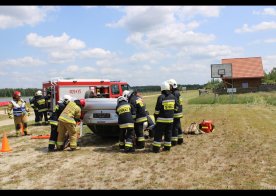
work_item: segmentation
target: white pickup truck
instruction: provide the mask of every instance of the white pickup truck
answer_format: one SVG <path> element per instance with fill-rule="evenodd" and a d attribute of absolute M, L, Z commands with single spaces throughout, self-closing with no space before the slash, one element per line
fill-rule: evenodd
<path fill-rule="evenodd" d="M 86 101 L 85 106 L 83 109 L 84 114 L 83 123 L 87 125 L 96 135 L 103 136 L 118 136 L 119 134 L 118 117 L 115 110 L 117 105 L 117 98 L 88 98 L 84 100 Z"/>

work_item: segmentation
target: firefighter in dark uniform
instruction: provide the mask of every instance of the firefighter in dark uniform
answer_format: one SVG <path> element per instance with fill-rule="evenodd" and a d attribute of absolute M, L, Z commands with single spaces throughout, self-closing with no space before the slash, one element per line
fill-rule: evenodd
<path fill-rule="evenodd" d="M 49 120 L 51 127 L 51 132 L 48 145 L 48 150 L 49 152 L 53 152 L 55 150 L 55 146 L 57 145 L 58 132 L 57 131 L 58 123 L 58 119 L 60 115 L 66 106 L 71 100 L 72 99 L 70 95 L 64 95 L 63 99 L 59 101 L 55 107 L 54 111 L 50 117 Z"/>
<path fill-rule="evenodd" d="M 30 99 L 30 105 L 33 109 L 35 114 L 35 123 L 36 127 L 38 125 L 40 125 L 41 119 L 42 118 L 41 113 L 38 112 L 38 108 L 36 107 L 35 106 L 35 102 L 38 97 L 37 95 L 37 91 L 32 99 Z"/>
<path fill-rule="evenodd" d="M 154 132 L 154 139 L 152 148 L 153 152 L 157 153 L 160 152 L 162 142 L 162 138 L 164 134 L 164 146 L 163 150 L 165 151 L 169 151 L 171 147 L 171 138 L 173 125 L 173 121 L 174 111 L 176 107 L 175 104 L 175 99 L 174 95 L 170 92 L 170 87 L 169 83 L 166 81 L 162 83 L 161 88 L 161 95 L 158 97 L 155 109 L 155 113 L 154 114 L 156 120 L 156 124 Z"/>
<path fill-rule="evenodd" d="M 50 123 L 48 121 L 47 111 L 48 113 L 48 102 L 47 97 L 46 97 L 42 95 L 42 91 L 40 90 L 38 91 L 37 92 L 37 98 L 34 103 L 34 106 L 38 108 L 38 111 L 39 115 L 44 116 L 44 118 L 45 124 L 46 124 Z M 40 121 L 41 119 L 40 124 L 42 120 L 42 119 L 41 117 Z"/>
<path fill-rule="evenodd" d="M 133 113 L 134 115 L 135 110 L 133 110 L 132 105 L 128 103 L 127 98 L 120 96 L 119 98 L 118 96 L 117 103 L 116 112 L 118 116 L 118 122 L 120 130 L 119 137 L 119 144 L 120 150 L 124 150 L 126 152 L 134 152 L 135 150 L 133 145 L 134 133 L 134 120 L 132 117 Z"/>
<path fill-rule="evenodd" d="M 51 110 L 51 90 L 50 86 L 47 90 L 46 96 L 47 100 L 48 112 L 52 111 Z"/>
<path fill-rule="evenodd" d="M 143 126 L 144 122 L 147 122 L 147 116 L 145 104 L 143 102 L 142 98 L 137 95 L 138 91 L 137 89 L 132 92 L 131 92 L 129 97 L 128 98 L 128 102 L 133 106 L 136 115 L 132 115 L 135 120 L 134 127 L 136 138 L 136 149 L 144 149 L 145 145 L 145 139 L 144 135 Z"/>
<path fill-rule="evenodd" d="M 184 142 L 183 137 L 183 132 L 181 127 L 181 123 L 180 119 L 183 117 L 182 110 L 182 100 L 181 95 L 178 89 L 177 88 L 177 82 L 173 79 L 168 80 L 168 82 L 170 85 L 171 91 L 174 96 L 175 96 L 176 100 L 176 109 L 174 113 L 174 119 L 172 133 L 172 146 L 174 146 L 177 144 L 181 144 Z"/>

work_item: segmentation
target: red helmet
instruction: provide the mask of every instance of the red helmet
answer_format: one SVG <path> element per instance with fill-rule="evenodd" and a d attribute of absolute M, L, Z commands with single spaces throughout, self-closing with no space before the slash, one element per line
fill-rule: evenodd
<path fill-rule="evenodd" d="M 13 94 L 13 98 L 14 98 L 18 97 L 16 96 L 21 97 L 21 92 L 19 91 L 15 91 Z"/>
<path fill-rule="evenodd" d="M 80 99 L 80 103 L 81 107 L 84 107 L 85 105 L 85 99 Z"/>

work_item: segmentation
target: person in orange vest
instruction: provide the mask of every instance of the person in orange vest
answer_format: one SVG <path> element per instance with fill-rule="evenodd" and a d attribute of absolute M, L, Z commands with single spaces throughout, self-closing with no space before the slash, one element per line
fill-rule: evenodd
<path fill-rule="evenodd" d="M 29 108 L 26 106 L 26 102 L 22 99 L 21 98 L 21 92 L 19 91 L 15 91 L 13 94 L 13 100 L 11 101 L 10 102 L 8 106 L 8 115 L 10 119 L 14 119 L 14 122 L 16 131 L 16 135 L 17 137 L 20 136 L 21 124 L 23 125 L 24 136 L 25 135 L 30 135 L 30 133 L 28 130 L 28 116 L 30 116 Z"/>
<path fill-rule="evenodd" d="M 57 146 L 57 150 L 63 150 L 64 143 L 66 132 L 68 131 L 70 143 L 70 148 L 72 151 L 77 149 L 77 138 L 76 123 L 80 121 L 81 113 L 81 109 L 85 104 L 85 100 L 83 99 L 79 99 L 81 100 L 70 101 L 60 115 L 58 119 L 58 126 L 57 133 L 58 131 Z"/>

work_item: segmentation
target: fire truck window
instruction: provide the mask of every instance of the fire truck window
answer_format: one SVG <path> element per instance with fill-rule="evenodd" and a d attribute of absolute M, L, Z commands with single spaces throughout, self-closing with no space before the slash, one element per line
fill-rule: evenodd
<path fill-rule="evenodd" d="M 112 85 L 112 94 L 119 94 L 119 87 L 116 83 L 116 85 Z"/>
<path fill-rule="evenodd" d="M 121 85 L 122 91 L 127 90 L 129 90 L 129 85 L 127 84 L 123 84 L 125 85 Z"/>

